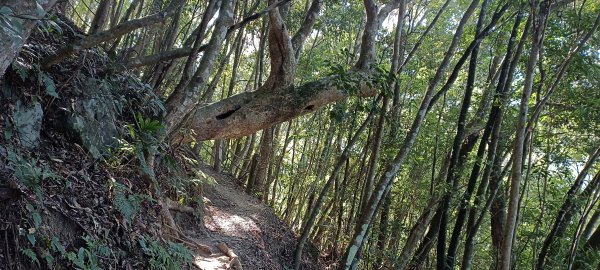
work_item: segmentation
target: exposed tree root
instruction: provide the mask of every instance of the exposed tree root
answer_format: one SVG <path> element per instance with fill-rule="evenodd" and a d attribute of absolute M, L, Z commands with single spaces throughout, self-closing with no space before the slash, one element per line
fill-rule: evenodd
<path fill-rule="evenodd" d="M 165 199 L 160 199 L 158 202 L 161 208 L 160 213 L 162 217 L 165 226 L 171 230 L 167 236 L 173 239 L 183 243 L 193 248 L 195 248 L 212 256 L 212 250 L 209 246 L 198 243 L 198 241 L 183 234 L 179 228 L 176 224 L 172 215 L 170 212 L 169 202 L 173 204 L 177 204 L 176 203 L 167 198 Z"/>
<path fill-rule="evenodd" d="M 178 212 L 187 213 L 193 214 L 195 211 L 195 209 L 189 206 L 181 205 L 178 203 L 169 199 L 170 198 L 166 198 L 165 201 L 166 204 L 169 210 L 178 211 Z"/>
<path fill-rule="evenodd" d="M 219 243 L 215 245 L 217 246 L 217 248 L 225 254 L 231 259 L 229 262 L 229 268 L 240 270 L 242 270 L 242 266 L 238 256 L 232 251 L 223 243 Z"/>

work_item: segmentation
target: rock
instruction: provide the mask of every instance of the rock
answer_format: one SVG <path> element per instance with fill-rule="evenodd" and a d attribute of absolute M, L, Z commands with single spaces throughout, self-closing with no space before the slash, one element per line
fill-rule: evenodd
<path fill-rule="evenodd" d="M 88 78 L 81 87 L 83 98 L 76 100 L 72 105 L 73 110 L 67 121 L 67 125 L 71 131 L 75 134 L 86 149 L 91 153 L 94 158 L 99 159 L 105 154 L 109 148 L 116 145 L 117 141 L 118 131 L 116 125 L 117 118 L 116 114 L 117 110 L 115 105 L 116 101 L 111 92 L 108 85 L 92 78 Z"/>
<path fill-rule="evenodd" d="M 40 103 L 36 101 L 31 106 L 24 105 L 20 100 L 16 102 L 13 114 L 14 126 L 16 133 L 20 140 L 21 145 L 31 150 L 37 147 L 40 141 L 40 134 L 43 115 L 43 111 Z"/>

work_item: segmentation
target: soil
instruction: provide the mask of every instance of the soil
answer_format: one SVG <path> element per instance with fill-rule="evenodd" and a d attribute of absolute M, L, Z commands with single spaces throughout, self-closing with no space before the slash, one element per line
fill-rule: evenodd
<path fill-rule="evenodd" d="M 290 229 L 274 214 L 273 210 L 259 201 L 255 197 L 249 196 L 231 175 L 219 173 L 206 167 L 202 170 L 216 180 L 216 184 L 207 187 L 205 191 L 205 207 L 204 220 L 205 230 L 200 230 L 193 224 L 179 224 L 181 229 L 187 234 L 194 233 L 201 243 L 211 247 L 213 254 L 209 256 L 205 254 L 196 256 L 194 264 L 204 270 L 215 269 L 228 269 L 230 258 L 215 246 L 220 243 L 225 244 L 231 251 L 237 255 L 244 269 L 287 269 L 293 265 L 293 257 L 296 243 L 296 238 Z M 300 269 L 323 269 L 317 258 L 307 258 L 306 254 Z"/>
<path fill-rule="evenodd" d="M 108 256 L 99 256 L 97 264 L 103 269 L 149 269 L 149 256 L 140 248 L 139 241 L 144 236 L 162 243 L 171 239 L 164 232 L 161 216 L 162 207 L 158 205 L 150 183 L 140 174 L 140 167 L 134 155 L 122 155 L 117 167 L 93 158 L 70 133 L 64 130 L 62 110 L 81 97 L 72 80 L 73 74 L 81 73 L 99 80 L 107 79 L 97 74 L 108 61 L 105 54 L 94 50 L 86 50 L 46 72 L 52 77 L 60 96 L 59 100 L 40 92 L 35 76 L 28 75 L 23 79 L 16 70 L 9 69 L 1 82 L 17 90 L 22 100 L 39 100 L 44 110 L 43 122 L 39 146 L 32 150 L 22 149 L 17 136 L 6 136 L 14 104 L 4 101 L 0 102 L 0 206 L 0 269 L 74 269 L 75 265 L 54 246 L 60 246 L 68 252 L 77 252 L 92 245 L 110 251 Z M 195 254 L 194 266 L 201 269 L 230 269 L 232 254 L 227 255 L 216 246 L 224 245 L 237 256 L 244 269 L 287 269 L 292 265 L 296 242 L 294 234 L 274 213 L 272 209 L 246 193 L 231 175 L 216 172 L 205 165 L 202 170 L 216 180 L 215 184 L 206 186 L 204 192 L 205 199 L 203 220 L 198 220 L 191 214 L 172 211 L 178 227 L 186 237 L 209 247 L 213 254 L 199 251 Z M 56 49 L 66 42 L 65 36 L 54 37 L 37 31 L 28 41 L 18 60 L 27 70 L 45 54 L 48 47 Z M 54 177 L 45 177 L 33 188 L 25 187 L 12 171 L 26 165 L 35 168 L 46 168 Z M 127 219 L 116 203 L 117 186 L 126 200 L 140 199 L 133 215 Z M 301 269 L 323 269 L 317 252 L 306 252 L 315 248 L 308 246 L 305 250 Z M 26 163 L 10 165 L 7 160 L 9 150 L 19 154 Z M 37 258 L 53 258 L 52 268 L 44 261 L 37 263 L 22 252 L 28 248 Z M 118 121 L 117 126 L 134 122 L 129 113 Z M 145 113 L 146 107 L 134 102 L 126 106 Z M 157 171 L 160 183 L 172 176 Z M 164 190 L 167 197 L 175 193 L 168 186 Z M 68 33 L 75 35 L 76 27 L 64 25 L 63 29 L 75 29 Z M 38 245 L 30 244 L 35 236 Z M 138 100 L 132 97 L 126 96 L 125 100 Z M 124 78 L 131 79 L 130 75 L 118 75 Z M 41 217 L 35 222 L 34 213 Z"/>

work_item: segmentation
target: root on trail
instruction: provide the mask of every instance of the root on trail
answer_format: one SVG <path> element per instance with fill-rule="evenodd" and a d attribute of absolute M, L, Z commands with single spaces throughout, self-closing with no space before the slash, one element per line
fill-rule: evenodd
<path fill-rule="evenodd" d="M 238 256 L 232 251 L 223 243 L 218 243 L 217 245 L 216 243 L 216 247 L 230 258 L 229 264 L 229 268 L 237 269 L 238 270 L 242 270 L 242 266 Z"/>
<path fill-rule="evenodd" d="M 184 234 L 179 228 L 175 222 L 174 218 L 170 212 L 171 207 L 173 204 L 177 205 L 177 203 L 167 198 L 162 199 L 158 199 L 158 203 L 161 208 L 160 213 L 165 226 L 171 230 L 165 235 L 173 239 L 183 243 L 190 247 L 211 255 L 213 254 L 212 250 L 209 246 L 201 244 L 195 239 L 189 237 Z M 184 206 L 182 209 L 192 212 L 195 211 L 190 207 Z"/>

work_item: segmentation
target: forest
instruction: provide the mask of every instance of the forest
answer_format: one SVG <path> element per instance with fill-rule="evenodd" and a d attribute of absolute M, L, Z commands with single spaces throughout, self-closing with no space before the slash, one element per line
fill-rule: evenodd
<path fill-rule="evenodd" d="M 25 0 L 0 0 L 0 269 L 487 269 L 600 269 L 600 18 L 600 1 L 596 0 Z"/>

